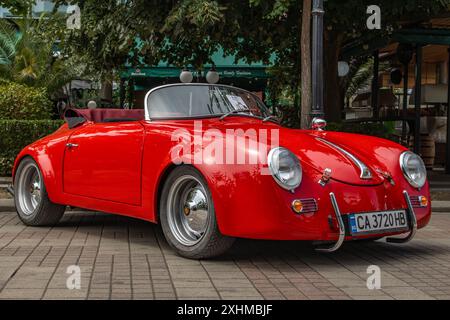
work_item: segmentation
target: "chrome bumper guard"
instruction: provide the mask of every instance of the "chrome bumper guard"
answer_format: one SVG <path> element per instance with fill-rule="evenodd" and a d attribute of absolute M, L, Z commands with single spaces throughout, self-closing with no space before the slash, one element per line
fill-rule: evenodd
<path fill-rule="evenodd" d="M 329 253 L 337 251 L 342 245 L 345 239 L 345 228 L 344 223 L 342 219 L 341 213 L 334 193 L 330 193 L 329 195 L 334 211 L 336 219 L 338 223 L 339 231 L 339 237 L 337 241 L 332 247 L 328 248 L 316 248 L 316 251 L 321 252 Z"/>
<path fill-rule="evenodd" d="M 329 248 L 316 248 L 316 251 L 320 252 L 331 253 L 337 251 L 341 247 L 344 242 L 346 233 L 345 227 L 337 201 L 334 193 L 330 193 L 330 198 L 332 205 L 334 209 L 335 216 L 338 223 L 339 229 L 339 238 L 333 246 Z M 408 191 L 403 191 L 403 194 L 408 207 L 407 211 L 409 218 L 410 230 L 408 235 L 404 238 L 387 238 L 386 241 L 390 243 L 407 243 L 413 239 L 417 231 L 417 221 L 413 206 L 412 205 L 411 200 L 407 192 Z"/>
<path fill-rule="evenodd" d="M 13 196 L 14 196 L 14 189 L 12 185 L 8 185 L 10 186 L 7 186 L 6 191 L 7 189 L 7 192 Z"/>
<path fill-rule="evenodd" d="M 386 241 L 390 243 L 406 243 L 412 240 L 414 237 L 417 231 L 417 221 L 414 209 L 407 191 L 403 191 L 403 193 L 406 203 L 408 207 L 408 211 L 410 228 L 409 234 L 404 238 L 387 238 Z"/>

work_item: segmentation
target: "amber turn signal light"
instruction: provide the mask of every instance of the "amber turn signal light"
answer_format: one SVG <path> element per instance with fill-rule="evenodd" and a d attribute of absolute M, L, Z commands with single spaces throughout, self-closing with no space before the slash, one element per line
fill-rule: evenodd
<path fill-rule="evenodd" d="M 299 214 L 300 213 L 303 211 L 303 204 L 301 200 L 294 200 L 292 203 L 292 207 L 293 211 Z"/>
<path fill-rule="evenodd" d="M 427 207 L 428 205 L 428 201 L 427 197 L 423 196 L 421 196 L 419 197 L 420 205 L 423 207 Z"/>

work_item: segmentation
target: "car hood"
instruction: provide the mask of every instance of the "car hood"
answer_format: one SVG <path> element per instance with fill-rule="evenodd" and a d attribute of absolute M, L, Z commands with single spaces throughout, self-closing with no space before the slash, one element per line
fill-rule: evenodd
<path fill-rule="evenodd" d="M 381 173 L 390 172 L 388 167 L 394 163 L 398 163 L 398 160 L 392 161 L 393 156 L 399 158 L 395 155 L 402 153 L 402 147 L 392 142 L 382 139 L 367 136 L 352 134 L 335 132 L 302 130 L 298 130 L 281 127 L 273 123 L 269 123 L 262 125 L 260 120 L 252 120 L 248 119 L 245 121 L 236 117 L 236 119 L 230 119 L 221 123 L 221 127 L 246 130 L 249 129 L 278 129 L 279 145 L 288 149 L 298 156 L 303 166 L 309 166 L 320 173 L 323 173 L 327 169 L 332 169 L 332 179 L 341 182 L 353 185 L 370 186 L 382 184 L 385 179 Z M 364 164 L 369 170 L 372 178 L 366 179 L 361 178 L 361 170 L 355 158 Z M 381 156 L 389 153 L 391 159 L 385 159 Z"/>
<path fill-rule="evenodd" d="M 360 149 L 364 148 L 364 140 L 359 141 L 359 146 L 342 143 L 335 134 L 321 133 L 312 131 L 290 130 L 280 132 L 280 145 L 289 149 L 299 157 L 303 165 L 309 165 L 322 174 L 326 169 L 331 169 L 332 175 L 332 179 L 345 183 L 355 185 L 378 185 L 384 182 L 384 178 L 378 172 L 385 171 L 376 158 L 367 153 L 360 152 Z M 363 177 L 361 164 L 367 168 L 370 173 L 370 177 Z"/>

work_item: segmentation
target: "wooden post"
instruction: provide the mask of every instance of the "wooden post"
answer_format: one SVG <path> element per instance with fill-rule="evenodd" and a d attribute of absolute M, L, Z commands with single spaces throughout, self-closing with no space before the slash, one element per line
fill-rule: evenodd
<path fill-rule="evenodd" d="M 125 96 L 125 80 L 124 78 L 120 78 L 120 85 L 119 89 L 120 103 L 119 101 L 120 106 L 118 106 L 122 109 L 124 108 Z"/>
<path fill-rule="evenodd" d="M 301 128 L 305 129 L 309 127 L 311 119 L 309 119 L 311 108 L 311 88 L 312 90 L 311 81 L 311 16 L 312 4 L 311 0 L 303 0 L 301 24 L 301 39 L 300 43 L 301 53 L 300 57 L 301 61 L 301 101 Z M 296 97 L 299 93 L 296 89 Z"/>
<path fill-rule="evenodd" d="M 422 95 L 422 46 L 417 44 L 416 51 L 416 58 L 415 81 L 415 119 L 414 142 L 414 153 L 419 154 L 421 149 L 420 132 L 421 103 Z"/>
<path fill-rule="evenodd" d="M 408 115 L 408 91 L 409 71 L 409 64 L 404 64 L 404 69 L 403 90 L 403 100 L 402 121 L 402 143 L 404 143 L 407 141 L 406 132 L 407 127 L 406 126 L 406 119 Z"/>
<path fill-rule="evenodd" d="M 133 108 L 134 84 L 134 80 L 133 78 L 129 78 L 128 82 L 129 98 L 128 102 L 129 104 L 128 108 L 131 109 Z"/>
<path fill-rule="evenodd" d="M 449 46 L 448 53 L 449 53 L 448 66 L 449 70 L 448 75 L 448 83 L 447 81 L 448 89 L 448 93 L 447 112 L 447 128 L 446 149 L 446 159 L 445 170 L 446 174 L 450 174 L 450 48 Z"/>
<path fill-rule="evenodd" d="M 312 103 L 311 118 L 324 116 L 324 107 L 323 103 L 324 99 L 324 81 L 323 66 L 324 62 L 323 57 L 323 38 L 324 34 L 323 29 L 324 12 L 323 5 L 323 0 L 313 0 L 313 4 L 312 15 L 313 19 L 312 28 Z"/>

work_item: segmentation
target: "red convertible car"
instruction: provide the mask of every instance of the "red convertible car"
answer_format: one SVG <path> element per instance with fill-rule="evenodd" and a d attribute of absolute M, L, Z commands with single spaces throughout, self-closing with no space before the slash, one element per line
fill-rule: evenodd
<path fill-rule="evenodd" d="M 68 110 L 65 115 L 66 123 L 54 133 L 24 148 L 15 161 L 13 176 L 17 213 L 24 223 L 31 226 L 52 225 L 58 222 L 68 206 L 113 213 L 159 223 L 168 242 L 180 255 L 191 258 L 206 258 L 222 254 L 232 245 L 234 238 L 285 240 L 307 240 L 315 243 L 320 251 L 331 252 L 337 250 L 345 241 L 378 239 L 387 236 L 389 242 L 400 243 L 412 240 L 417 229 L 427 225 L 431 215 L 429 188 L 422 159 L 402 146 L 379 138 L 324 130 L 325 122 L 315 118 L 311 130 L 294 130 L 280 126 L 263 103 L 251 93 L 231 86 L 200 84 L 173 84 L 152 89 L 145 97 L 145 110 L 99 109 Z"/>

